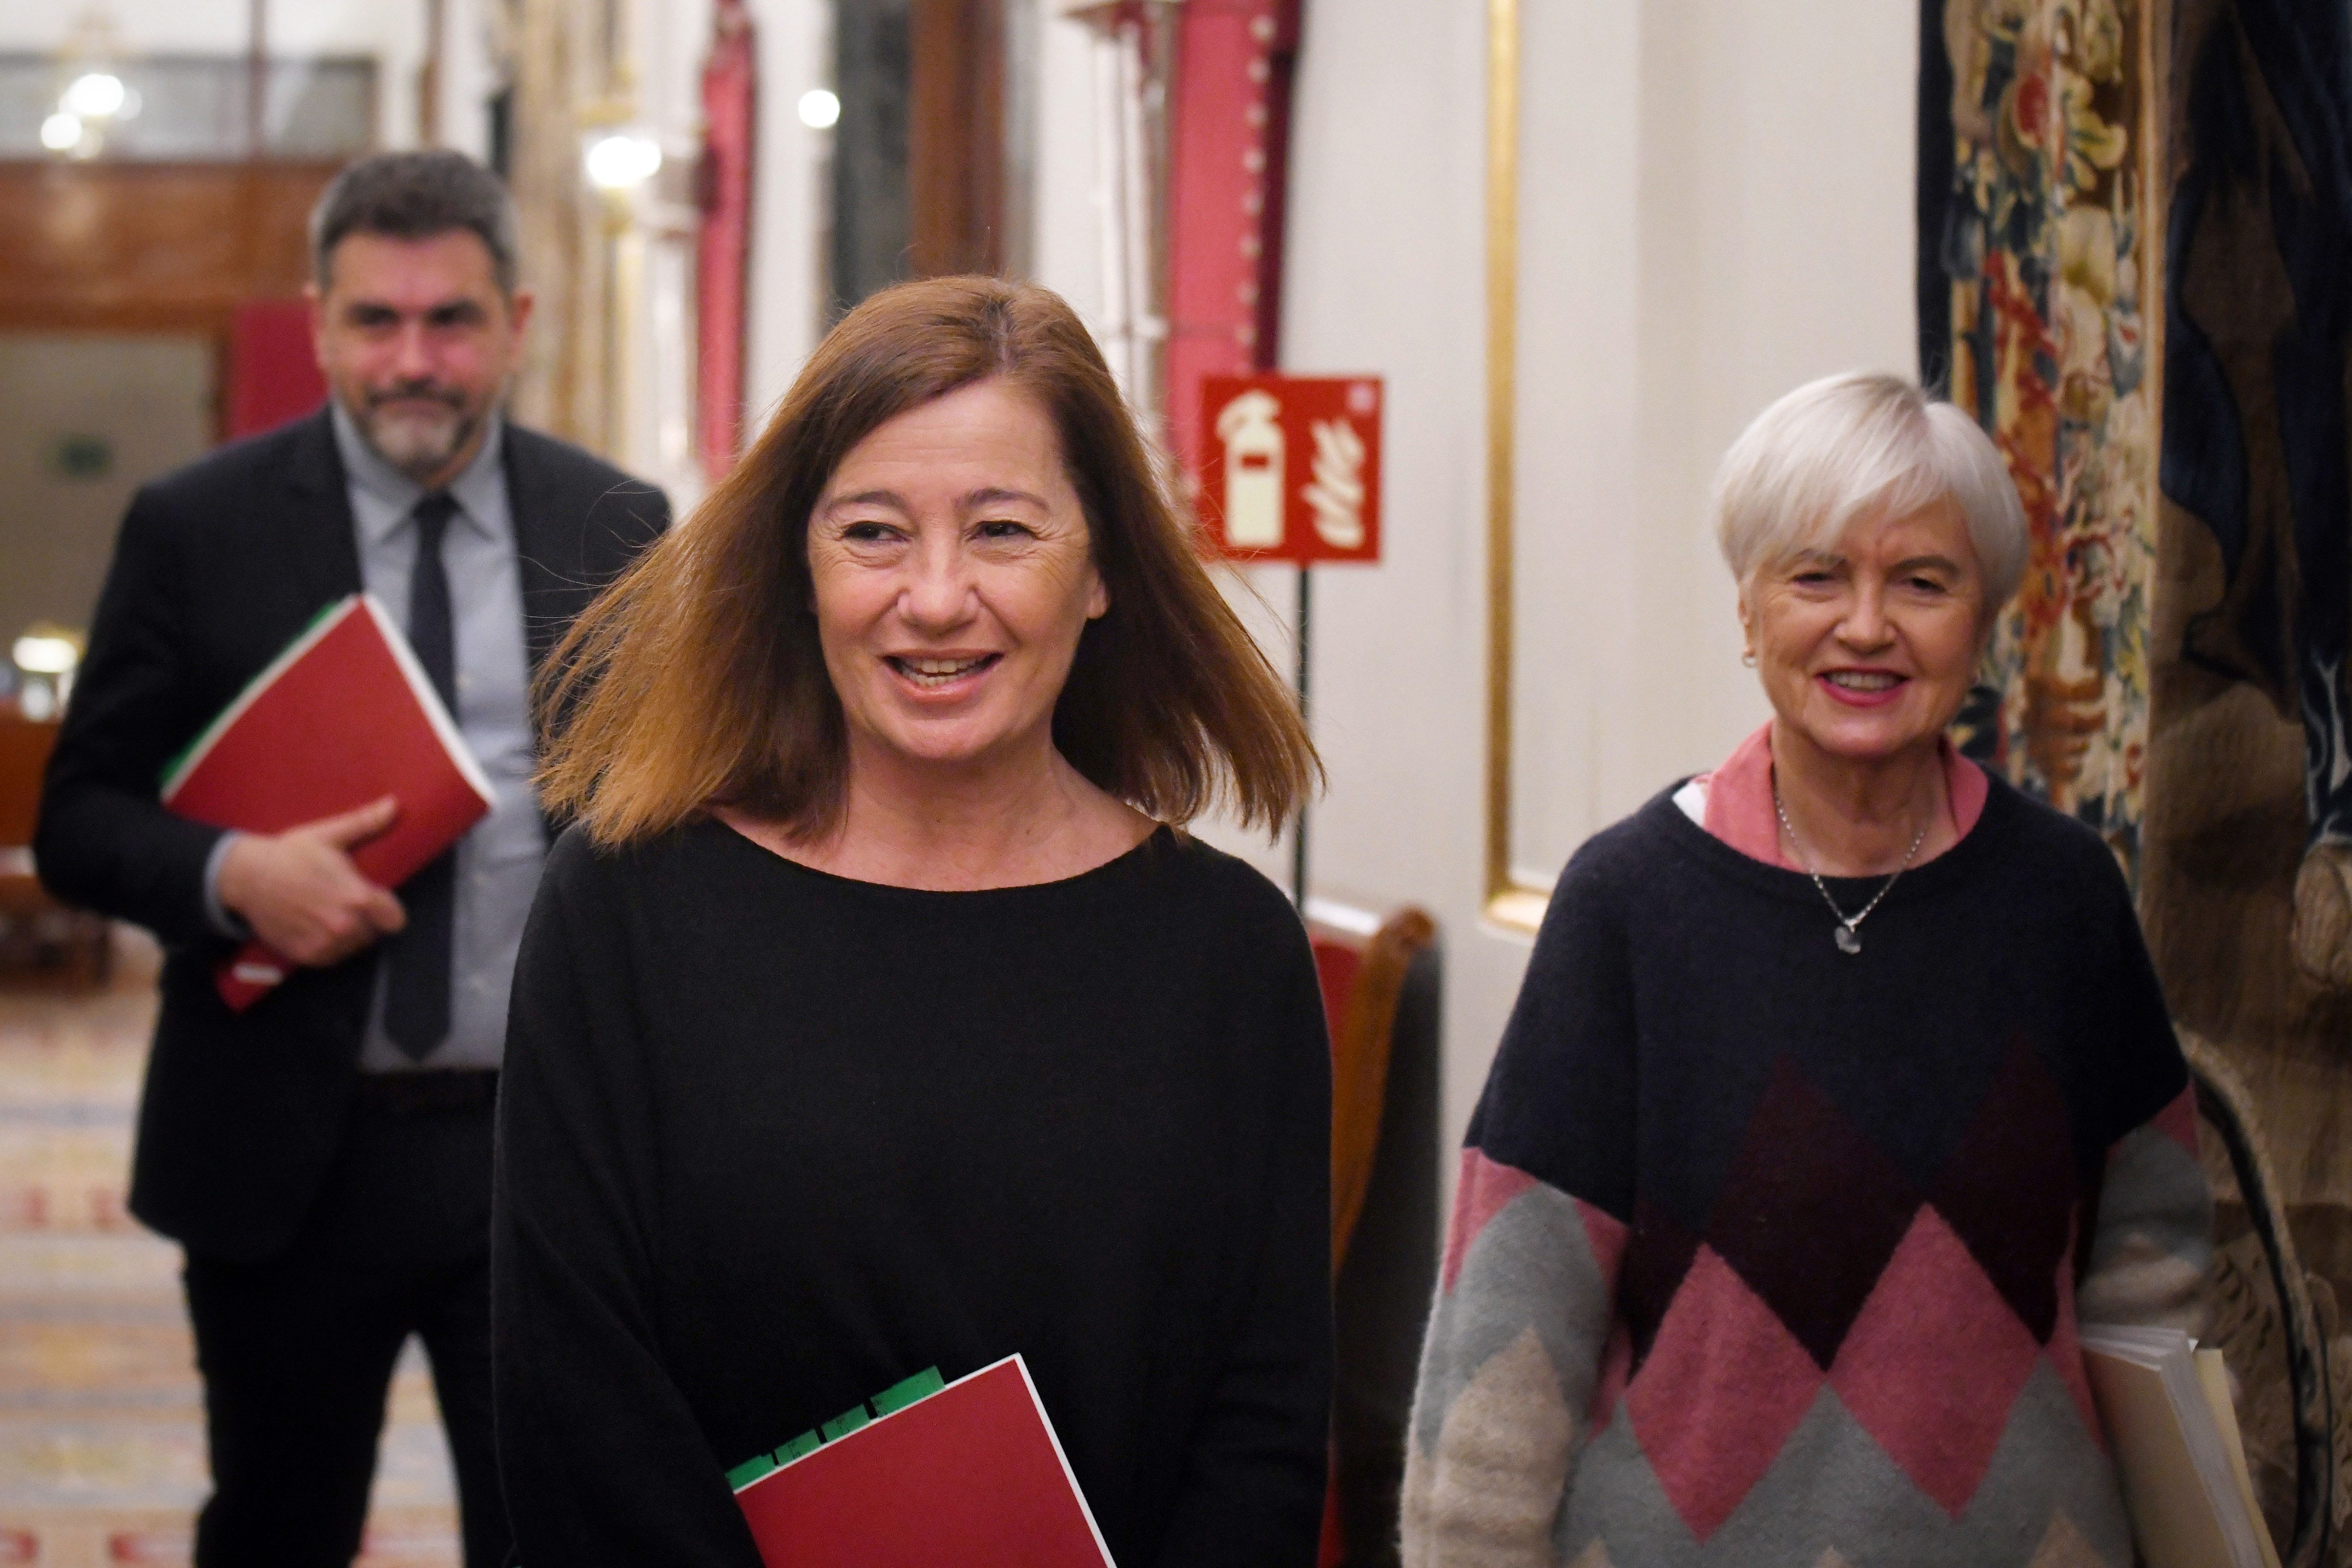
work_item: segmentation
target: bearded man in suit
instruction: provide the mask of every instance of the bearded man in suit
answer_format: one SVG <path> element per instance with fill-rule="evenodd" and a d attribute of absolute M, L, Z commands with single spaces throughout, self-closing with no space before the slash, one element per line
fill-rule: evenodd
<path fill-rule="evenodd" d="M 142 1103 L 129 1207 L 144 1223 L 184 1244 L 185 1290 L 205 1392 L 214 1490 L 195 1533 L 198 1565 L 348 1564 L 359 1550 L 390 1379 L 404 1343 L 416 1334 L 428 1356 L 456 1468 L 468 1568 L 491 1568 L 509 1549 L 491 1441 L 488 1280 L 493 1105 L 511 967 L 550 838 L 531 783 L 537 747 L 530 681 L 572 616 L 667 523 L 665 497 L 583 451 L 504 421 L 499 409 L 520 354 L 532 297 L 517 287 L 513 207 L 494 175 L 457 153 L 383 154 L 344 170 L 311 215 L 313 340 L 331 396 L 320 413 L 228 447 L 143 488 L 130 506 L 46 784 L 35 852 L 41 877 L 59 897 L 150 927 L 167 946 L 161 1009 Z M 223 831 L 170 814 L 156 798 L 163 768 L 328 604 L 363 590 L 393 612 L 496 789 L 497 805 L 449 853 L 395 891 L 369 883 L 349 852 L 394 820 L 391 799 L 272 836 Z M 215 964 L 251 936 L 299 966 L 274 993 L 237 1014 L 214 990 Z"/>

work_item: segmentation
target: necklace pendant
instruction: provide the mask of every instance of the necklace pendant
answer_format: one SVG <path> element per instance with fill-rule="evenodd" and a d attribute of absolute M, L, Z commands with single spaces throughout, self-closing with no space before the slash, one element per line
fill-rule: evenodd
<path fill-rule="evenodd" d="M 1861 951 L 1861 944 L 1858 934 L 1850 926 L 1842 924 L 1835 928 L 1834 940 L 1839 950 L 1848 955 L 1855 955 Z"/>

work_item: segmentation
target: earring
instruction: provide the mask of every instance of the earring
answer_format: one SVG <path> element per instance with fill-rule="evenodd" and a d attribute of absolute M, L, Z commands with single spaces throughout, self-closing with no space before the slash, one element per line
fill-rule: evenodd
<path fill-rule="evenodd" d="M 1743 665 L 1751 668 L 1757 667 L 1758 662 L 1758 656 L 1752 649 L 1744 652 L 1741 660 Z"/>

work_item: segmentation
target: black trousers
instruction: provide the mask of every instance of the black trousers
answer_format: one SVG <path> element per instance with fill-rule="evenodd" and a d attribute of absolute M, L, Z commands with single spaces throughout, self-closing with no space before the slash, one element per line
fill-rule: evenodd
<path fill-rule="evenodd" d="M 288 1251 L 259 1264 L 189 1254 L 184 1277 L 205 1396 L 214 1493 L 199 1517 L 194 1554 L 197 1568 L 347 1568 L 360 1548 L 394 1364 L 408 1334 L 419 1335 L 426 1351 L 455 1466 L 467 1568 L 497 1568 L 510 1543 L 496 1469 L 491 1413 L 488 1255 L 493 1116 L 486 1093 L 478 1104 L 403 1103 L 365 1092 L 316 1211 Z"/>

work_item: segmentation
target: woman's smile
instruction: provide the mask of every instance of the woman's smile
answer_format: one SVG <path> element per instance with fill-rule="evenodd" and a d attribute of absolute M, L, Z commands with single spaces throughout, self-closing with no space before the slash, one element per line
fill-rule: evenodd
<path fill-rule="evenodd" d="M 949 653 L 885 655 L 883 662 L 918 698 L 933 701 L 942 698 L 961 698 L 974 693 L 983 683 L 984 675 L 1001 663 L 1003 655 L 996 653 Z"/>
<path fill-rule="evenodd" d="M 1884 706 L 1899 700 L 1910 677 L 1887 670 L 1839 668 L 1824 672 L 1816 678 L 1831 699 L 1850 706 L 1868 708 Z"/>

